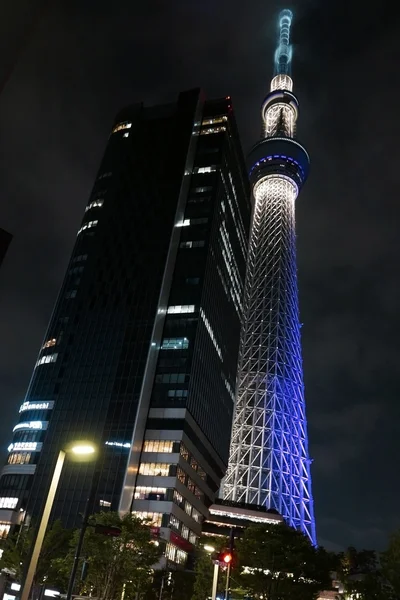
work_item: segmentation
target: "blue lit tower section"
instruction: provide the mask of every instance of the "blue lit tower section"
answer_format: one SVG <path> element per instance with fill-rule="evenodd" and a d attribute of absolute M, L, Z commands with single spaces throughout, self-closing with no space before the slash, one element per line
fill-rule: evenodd
<path fill-rule="evenodd" d="M 294 139 L 299 102 L 292 92 L 290 30 L 292 14 L 288 9 L 280 12 L 278 45 L 275 55 L 275 73 L 261 110 L 263 128 L 262 139 L 251 150 L 248 159 L 249 173 L 254 202 L 244 298 L 244 310 L 235 412 L 233 424 L 229 464 L 225 480 L 224 495 L 226 499 L 257 504 L 278 510 L 289 524 L 304 531 L 315 544 L 315 528 L 308 447 L 301 350 L 296 259 L 295 202 L 299 192 L 307 177 L 309 168 L 309 157 L 303 146 Z"/>

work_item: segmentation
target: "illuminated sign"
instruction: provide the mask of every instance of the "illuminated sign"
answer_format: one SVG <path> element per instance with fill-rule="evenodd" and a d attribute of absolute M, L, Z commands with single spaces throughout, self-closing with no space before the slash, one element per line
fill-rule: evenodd
<path fill-rule="evenodd" d="M 20 451 L 24 450 L 29 451 L 40 451 L 42 447 L 42 443 L 40 442 L 17 442 L 11 444 L 7 447 L 8 452 L 15 451 Z"/>
<path fill-rule="evenodd" d="M 105 444 L 106 445 L 110 446 L 126 448 L 130 448 L 131 444 L 130 443 L 112 442 L 106 441 Z"/>
<path fill-rule="evenodd" d="M 20 413 L 27 410 L 45 410 L 52 409 L 54 405 L 54 401 L 49 401 L 51 402 L 24 402 L 21 406 L 19 410 Z"/>
<path fill-rule="evenodd" d="M 47 427 L 47 422 L 37 421 L 32 421 L 28 422 L 23 422 L 19 423 L 13 428 L 13 432 L 14 432 L 20 429 L 33 429 L 37 430 L 42 429 L 46 429 Z"/>

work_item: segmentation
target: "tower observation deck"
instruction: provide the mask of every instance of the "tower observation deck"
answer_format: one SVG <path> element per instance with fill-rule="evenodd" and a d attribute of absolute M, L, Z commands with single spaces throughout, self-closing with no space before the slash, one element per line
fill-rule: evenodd
<path fill-rule="evenodd" d="M 291 68 L 292 50 L 290 43 L 291 11 L 285 9 L 280 13 L 278 43 L 275 53 L 275 70 L 270 89 L 261 106 L 262 126 L 262 139 L 252 147 L 248 157 L 248 168 L 254 203 L 244 296 L 244 308 L 235 410 L 232 432 L 229 464 L 224 485 L 224 498 L 261 505 L 278 510 L 289 524 L 301 530 L 315 543 L 315 530 L 303 382 L 296 259 L 295 201 L 307 177 L 309 169 L 309 158 L 305 149 L 295 138 L 298 113 L 298 101 L 292 90 Z"/>

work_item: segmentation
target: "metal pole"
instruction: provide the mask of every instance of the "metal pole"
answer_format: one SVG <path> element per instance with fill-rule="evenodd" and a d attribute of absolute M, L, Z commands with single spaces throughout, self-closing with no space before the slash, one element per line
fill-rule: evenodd
<path fill-rule="evenodd" d="M 212 586 L 212 600 L 216 600 L 217 590 L 218 583 L 219 569 L 219 564 L 217 561 L 214 565 L 213 583 Z"/>
<path fill-rule="evenodd" d="M 46 501 L 33 549 L 30 561 L 20 597 L 20 600 L 28 600 L 34 577 L 37 569 L 37 565 L 49 519 L 60 478 L 65 458 L 65 453 L 62 449 L 59 453 Z"/>
<path fill-rule="evenodd" d="M 73 565 L 70 575 L 66 597 L 66 600 L 71 600 L 75 582 L 77 570 L 79 565 L 80 556 L 86 530 L 88 526 L 88 522 L 96 491 L 96 487 L 99 477 L 99 467 L 95 464 L 95 472 L 92 478 L 90 493 L 86 503 L 79 536 L 78 542 L 76 547 Z"/>
<path fill-rule="evenodd" d="M 227 567 L 226 580 L 225 596 L 225 600 L 229 600 L 230 584 L 230 579 L 231 563 L 229 563 Z"/>

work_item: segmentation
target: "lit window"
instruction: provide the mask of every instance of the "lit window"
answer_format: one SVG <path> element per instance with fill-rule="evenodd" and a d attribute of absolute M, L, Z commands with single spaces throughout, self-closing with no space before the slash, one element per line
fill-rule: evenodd
<path fill-rule="evenodd" d="M 100 175 L 99 174 L 98 180 L 100 180 L 104 178 L 108 177 L 112 175 L 112 172 L 108 172 L 104 173 Z"/>
<path fill-rule="evenodd" d="M 182 565 L 186 563 L 188 554 L 182 550 L 178 549 L 177 548 L 175 562 L 178 564 L 182 564 Z"/>
<path fill-rule="evenodd" d="M 161 350 L 168 350 L 175 349 L 173 350 L 180 349 L 178 350 L 187 349 L 189 345 L 189 341 L 188 338 L 184 337 L 182 338 L 166 338 L 162 341 Z"/>
<path fill-rule="evenodd" d="M 173 499 L 174 502 L 178 505 L 180 505 L 183 501 L 183 496 L 176 490 L 174 490 Z"/>
<path fill-rule="evenodd" d="M 187 501 L 185 503 L 185 512 L 190 516 L 192 513 L 192 508 L 193 508 L 191 504 Z"/>
<path fill-rule="evenodd" d="M 139 469 L 139 473 L 143 475 L 158 476 L 169 476 L 169 470 L 171 465 L 167 463 L 141 463 Z"/>
<path fill-rule="evenodd" d="M 169 523 L 170 527 L 175 528 L 173 529 L 179 530 L 181 524 L 179 520 L 175 515 L 171 514 L 170 516 Z"/>
<path fill-rule="evenodd" d="M 116 124 L 112 130 L 112 133 L 115 133 L 122 130 L 129 129 L 131 128 L 132 124 L 131 122 L 125 122 L 127 121 Z"/>
<path fill-rule="evenodd" d="M 175 562 L 176 553 L 177 549 L 173 544 L 169 543 L 167 543 L 165 551 L 165 555 L 168 560 Z"/>
<path fill-rule="evenodd" d="M 215 165 L 211 165 L 213 166 L 198 167 L 194 169 L 194 173 L 199 174 L 201 174 L 215 172 L 217 168 Z"/>
<path fill-rule="evenodd" d="M 18 498 L 14 497 L 0 497 L 0 508 L 4 508 L 15 509 L 18 503 Z"/>
<path fill-rule="evenodd" d="M 192 513 L 192 517 L 196 522 L 201 523 L 202 519 L 202 517 L 200 513 L 194 508 L 193 507 Z"/>
<path fill-rule="evenodd" d="M 205 241 L 203 240 L 194 240 L 196 241 L 191 241 L 181 242 L 180 244 L 180 248 L 195 248 L 204 247 L 205 245 Z"/>
<path fill-rule="evenodd" d="M 206 135 L 219 133 L 227 131 L 225 126 L 218 126 L 216 127 L 215 127 L 203 129 L 200 131 L 200 135 Z"/>
<path fill-rule="evenodd" d="M 169 314 L 190 313 L 194 313 L 195 311 L 195 305 L 172 305 L 168 307 L 167 312 Z"/>
<path fill-rule="evenodd" d="M 176 225 L 176 227 L 185 227 L 190 225 L 190 219 L 186 219 L 179 221 Z"/>
<path fill-rule="evenodd" d="M 189 457 L 189 453 L 187 449 L 183 443 L 181 443 L 180 450 L 180 454 L 184 459 L 184 460 L 188 461 Z"/>
<path fill-rule="evenodd" d="M 164 500 L 166 493 L 166 488 L 156 487 L 141 486 L 137 486 L 135 489 L 134 498 L 143 500 L 144 499 L 159 500 Z"/>
<path fill-rule="evenodd" d="M 183 525 L 182 526 L 181 535 L 184 539 L 188 539 L 189 537 L 189 528 L 187 526 Z"/>
<path fill-rule="evenodd" d="M 186 474 L 180 466 L 178 466 L 177 471 L 177 477 L 180 482 L 184 484 L 186 483 L 186 479 L 187 475 Z"/>
<path fill-rule="evenodd" d="M 43 356 L 37 361 L 36 366 L 38 366 L 43 364 L 52 363 L 56 362 L 58 355 L 57 353 L 56 353 L 48 355 L 44 356 Z"/>
<path fill-rule="evenodd" d="M 100 506 L 108 508 L 111 507 L 111 502 L 109 501 L 105 501 L 107 500 L 100 499 L 99 502 Z"/>
<path fill-rule="evenodd" d="M 77 292 L 76 288 L 75 290 L 70 290 L 66 292 L 65 297 L 67 299 L 75 298 L 77 293 Z"/>
<path fill-rule="evenodd" d="M 43 345 L 43 349 L 45 349 L 56 345 L 56 340 L 57 339 L 53 338 L 49 340 Z"/>
<path fill-rule="evenodd" d="M 30 462 L 31 454 L 30 452 L 24 452 L 20 453 L 12 452 L 8 457 L 8 464 L 27 464 Z"/>
<path fill-rule="evenodd" d="M 103 204 L 105 199 L 99 198 L 90 203 L 85 209 L 85 212 L 96 207 L 101 207 Z"/>
<path fill-rule="evenodd" d="M 173 453 L 173 447 L 174 441 L 170 440 L 145 440 L 143 447 L 143 452 L 158 452 Z"/>
<path fill-rule="evenodd" d="M 198 194 L 201 193 L 209 192 L 213 190 L 213 187 L 211 186 L 203 186 L 199 187 L 196 187 L 192 189 L 192 193 Z"/>
<path fill-rule="evenodd" d="M 98 220 L 93 220 L 95 221 L 90 221 L 86 223 L 78 230 L 77 235 L 86 230 L 94 227 L 97 226 L 98 222 Z"/>
<path fill-rule="evenodd" d="M 189 542 L 194 545 L 196 545 L 198 538 L 198 537 L 195 533 L 191 532 L 190 533 L 189 538 Z"/>
<path fill-rule="evenodd" d="M 129 137 L 129 133 L 127 132 L 128 133 L 124 133 L 123 136 L 125 138 Z"/>
<path fill-rule="evenodd" d="M 141 511 L 134 511 L 134 514 L 137 518 L 149 521 L 149 524 L 159 527 L 161 526 L 162 517 L 162 513 L 151 512 Z"/>
<path fill-rule="evenodd" d="M 225 122 L 228 120 L 227 116 L 223 115 L 225 116 L 215 117 L 216 118 L 203 119 L 202 123 L 203 127 L 205 125 L 211 125 Z"/>
<path fill-rule="evenodd" d="M 10 523 L 4 522 L 0 522 L 0 538 L 4 539 L 8 536 L 10 528 Z"/>

